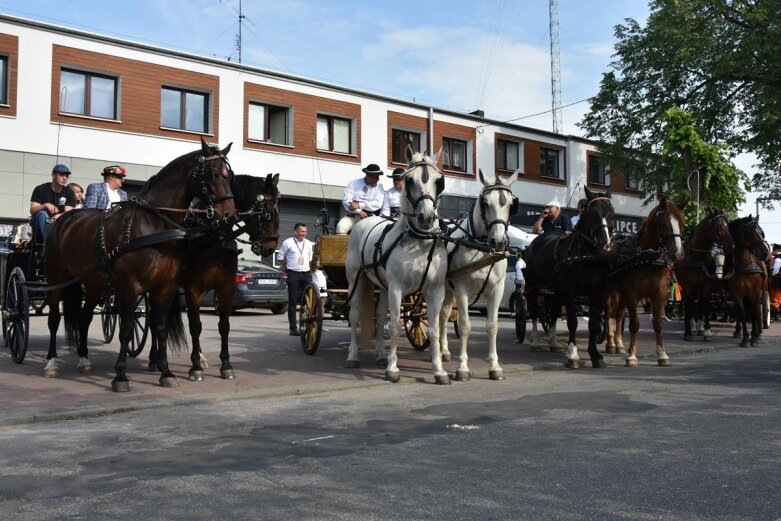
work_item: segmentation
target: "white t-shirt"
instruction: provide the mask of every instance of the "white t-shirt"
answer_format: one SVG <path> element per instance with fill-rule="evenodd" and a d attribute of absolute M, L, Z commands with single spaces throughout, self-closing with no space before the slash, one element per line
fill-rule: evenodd
<path fill-rule="evenodd" d="M 349 208 L 349 203 L 353 201 L 358 201 L 362 210 L 369 212 L 377 212 L 381 210 L 385 197 L 385 192 L 381 183 L 378 182 L 375 186 L 367 185 L 363 177 L 349 182 L 346 188 L 343 197 L 343 206 L 348 212 L 353 213 Z"/>
<path fill-rule="evenodd" d="M 112 203 L 117 203 L 121 202 L 121 195 L 120 197 L 119 189 L 115 190 L 110 187 L 108 183 L 105 183 L 109 201 L 108 204 L 107 209 L 111 207 Z"/>
<path fill-rule="evenodd" d="M 400 207 L 400 201 L 401 193 L 394 187 L 392 187 L 385 192 L 384 202 L 382 206 L 381 215 L 387 217 L 391 216 L 391 208 L 396 207 Z"/>
<path fill-rule="evenodd" d="M 293 236 L 283 241 L 277 256 L 278 261 L 286 260 L 286 268 L 293 271 L 306 272 L 310 272 L 310 265 L 313 255 L 313 249 L 314 243 L 305 238 L 302 242 L 298 242 Z"/>
<path fill-rule="evenodd" d="M 516 282 L 517 283 L 520 281 L 525 281 L 523 274 L 522 269 L 526 267 L 526 264 L 524 260 L 519 258 L 517 261 L 515 268 Z"/>

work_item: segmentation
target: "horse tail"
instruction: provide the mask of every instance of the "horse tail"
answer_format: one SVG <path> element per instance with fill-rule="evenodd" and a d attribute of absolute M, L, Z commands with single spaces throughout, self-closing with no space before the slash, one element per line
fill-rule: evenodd
<path fill-rule="evenodd" d="M 180 300 L 178 292 L 169 308 L 167 319 L 168 344 L 172 352 L 187 352 L 189 349 L 182 318 L 182 311 L 180 305 Z"/>
<path fill-rule="evenodd" d="M 80 340 L 80 323 L 82 308 L 82 286 L 80 282 L 74 282 L 63 289 L 63 315 L 65 326 L 67 344 L 73 347 L 78 347 Z"/>

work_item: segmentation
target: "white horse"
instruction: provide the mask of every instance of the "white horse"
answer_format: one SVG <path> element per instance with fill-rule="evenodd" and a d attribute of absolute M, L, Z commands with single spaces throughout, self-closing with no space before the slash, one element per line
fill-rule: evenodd
<path fill-rule="evenodd" d="M 488 179 L 480 170 L 478 178 L 485 185 L 470 214 L 449 236 L 457 242 L 449 242 L 448 249 L 449 264 L 445 297 L 440 315 L 440 339 L 442 356 L 446 362 L 450 359 L 447 336 L 447 321 L 454 303 L 459 311 L 459 326 L 461 345 L 460 363 L 455 375 L 457 381 L 469 380 L 471 375 L 468 365 L 467 343 L 471 330 L 471 323 L 468 312 L 470 299 L 485 295 L 487 307 L 486 324 L 488 343 L 489 378 L 496 381 L 503 378 L 502 368 L 499 364 L 496 348 L 496 339 L 498 331 L 498 310 L 504 290 L 507 261 L 505 256 L 497 257 L 496 252 L 502 252 L 508 243 L 509 218 L 517 211 L 518 201 L 510 187 L 517 178 L 518 170 L 507 178 Z"/>
<path fill-rule="evenodd" d="M 395 223 L 381 217 L 368 217 L 358 222 L 352 229 L 348 243 L 348 254 L 345 267 L 349 287 L 351 336 L 347 362 L 347 368 L 359 367 L 357 329 L 360 325 L 364 345 L 368 343 L 369 333 L 375 326 L 376 363 L 386 365 L 386 379 L 394 382 L 400 379 L 396 353 L 400 328 L 401 301 L 404 296 L 421 292 L 424 298 L 429 319 L 428 330 L 435 381 L 440 384 L 450 383 L 448 375 L 442 366 L 439 347 L 439 315 L 445 291 L 444 285 L 447 266 L 446 248 L 439 236 L 437 205 L 444 186 L 444 175 L 435 167 L 440 154 L 431 158 L 415 152 L 405 174 L 405 186 L 401 196 L 400 217 Z M 383 326 L 388 307 L 390 311 L 390 352 L 386 360 L 384 344 Z M 375 315 L 374 288 L 381 289 Z"/>

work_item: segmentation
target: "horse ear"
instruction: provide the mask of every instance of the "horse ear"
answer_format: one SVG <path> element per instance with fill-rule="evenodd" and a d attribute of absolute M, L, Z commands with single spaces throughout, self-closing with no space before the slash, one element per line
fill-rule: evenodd
<path fill-rule="evenodd" d="M 202 152 L 207 156 L 211 154 L 211 150 L 210 147 L 205 140 L 203 136 L 200 136 L 201 143 L 202 147 Z"/>
<path fill-rule="evenodd" d="M 610 198 L 612 194 L 612 186 L 609 186 L 606 192 L 605 196 L 608 198 Z"/>
<path fill-rule="evenodd" d="M 490 184 L 486 179 L 486 178 L 481 168 L 479 168 L 478 171 L 478 178 L 483 185 L 486 186 Z"/>
<path fill-rule="evenodd" d="M 276 186 L 278 185 L 279 177 L 280 179 L 280 175 L 281 174 L 277 173 L 273 175 L 272 182 L 273 185 Z"/>
<path fill-rule="evenodd" d="M 503 180 L 502 180 L 501 176 L 497 176 L 497 181 L 501 181 L 501 183 L 505 186 L 510 186 L 517 180 L 518 176 L 521 171 L 520 169 L 516 169 L 510 176 Z"/>
<path fill-rule="evenodd" d="M 231 148 L 233 143 L 231 141 L 221 152 L 221 153 L 223 156 L 227 156 Z"/>
<path fill-rule="evenodd" d="M 432 161 L 434 165 L 438 165 L 441 157 L 442 155 L 443 149 L 444 148 L 440 147 L 436 154 L 434 154 L 431 158 Z"/>
<path fill-rule="evenodd" d="M 666 196 L 667 195 L 661 194 L 658 197 L 659 202 L 659 206 L 662 207 L 666 206 L 667 203 Z"/>
<path fill-rule="evenodd" d="M 590 200 L 594 198 L 593 194 L 589 188 L 588 187 L 584 187 L 584 189 L 587 199 Z"/>

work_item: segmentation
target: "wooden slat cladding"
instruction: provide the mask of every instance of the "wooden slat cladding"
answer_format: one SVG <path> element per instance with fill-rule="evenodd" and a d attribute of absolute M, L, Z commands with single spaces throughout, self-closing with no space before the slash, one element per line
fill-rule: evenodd
<path fill-rule="evenodd" d="M 567 186 L 566 175 L 566 160 L 565 147 L 558 146 L 528 139 L 524 139 L 524 168 L 525 174 L 523 179 L 529 181 L 535 181 L 564 186 Z M 545 148 L 559 151 L 560 169 L 563 178 L 557 179 L 541 176 L 540 161 L 540 154 L 541 148 Z"/>
<path fill-rule="evenodd" d="M 219 142 L 219 77 L 185 70 L 58 45 L 53 45 L 51 120 L 68 124 L 198 141 L 200 134 L 161 128 L 161 87 L 168 86 L 202 92 L 209 95 L 210 118 L 209 141 Z M 118 77 L 118 121 L 114 121 L 60 114 L 60 72 L 63 67 L 77 70 L 114 76 Z"/>
<path fill-rule="evenodd" d="M 17 105 L 16 101 L 17 97 L 18 65 L 18 36 L 0 33 L 0 55 L 8 57 L 8 73 L 7 77 L 8 81 L 7 106 L 0 105 L 0 115 L 15 117 L 17 113 Z"/>
<path fill-rule="evenodd" d="M 244 83 L 243 123 L 244 135 L 244 148 L 269 151 L 276 153 L 291 153 L 318 158 L 325 158 L 360 164 L 361 160 L 361 105 L 250 83 Z M 292 125 L 292 143 L 288 146 L 249 140 L 249 102 L 267 103 L 289 108 Z M 317 124 L 318 113 L 350 119 L 354 127 L 352 133 L 354 153 L 346 154 L 317 150 L 316 146 Z"/>

